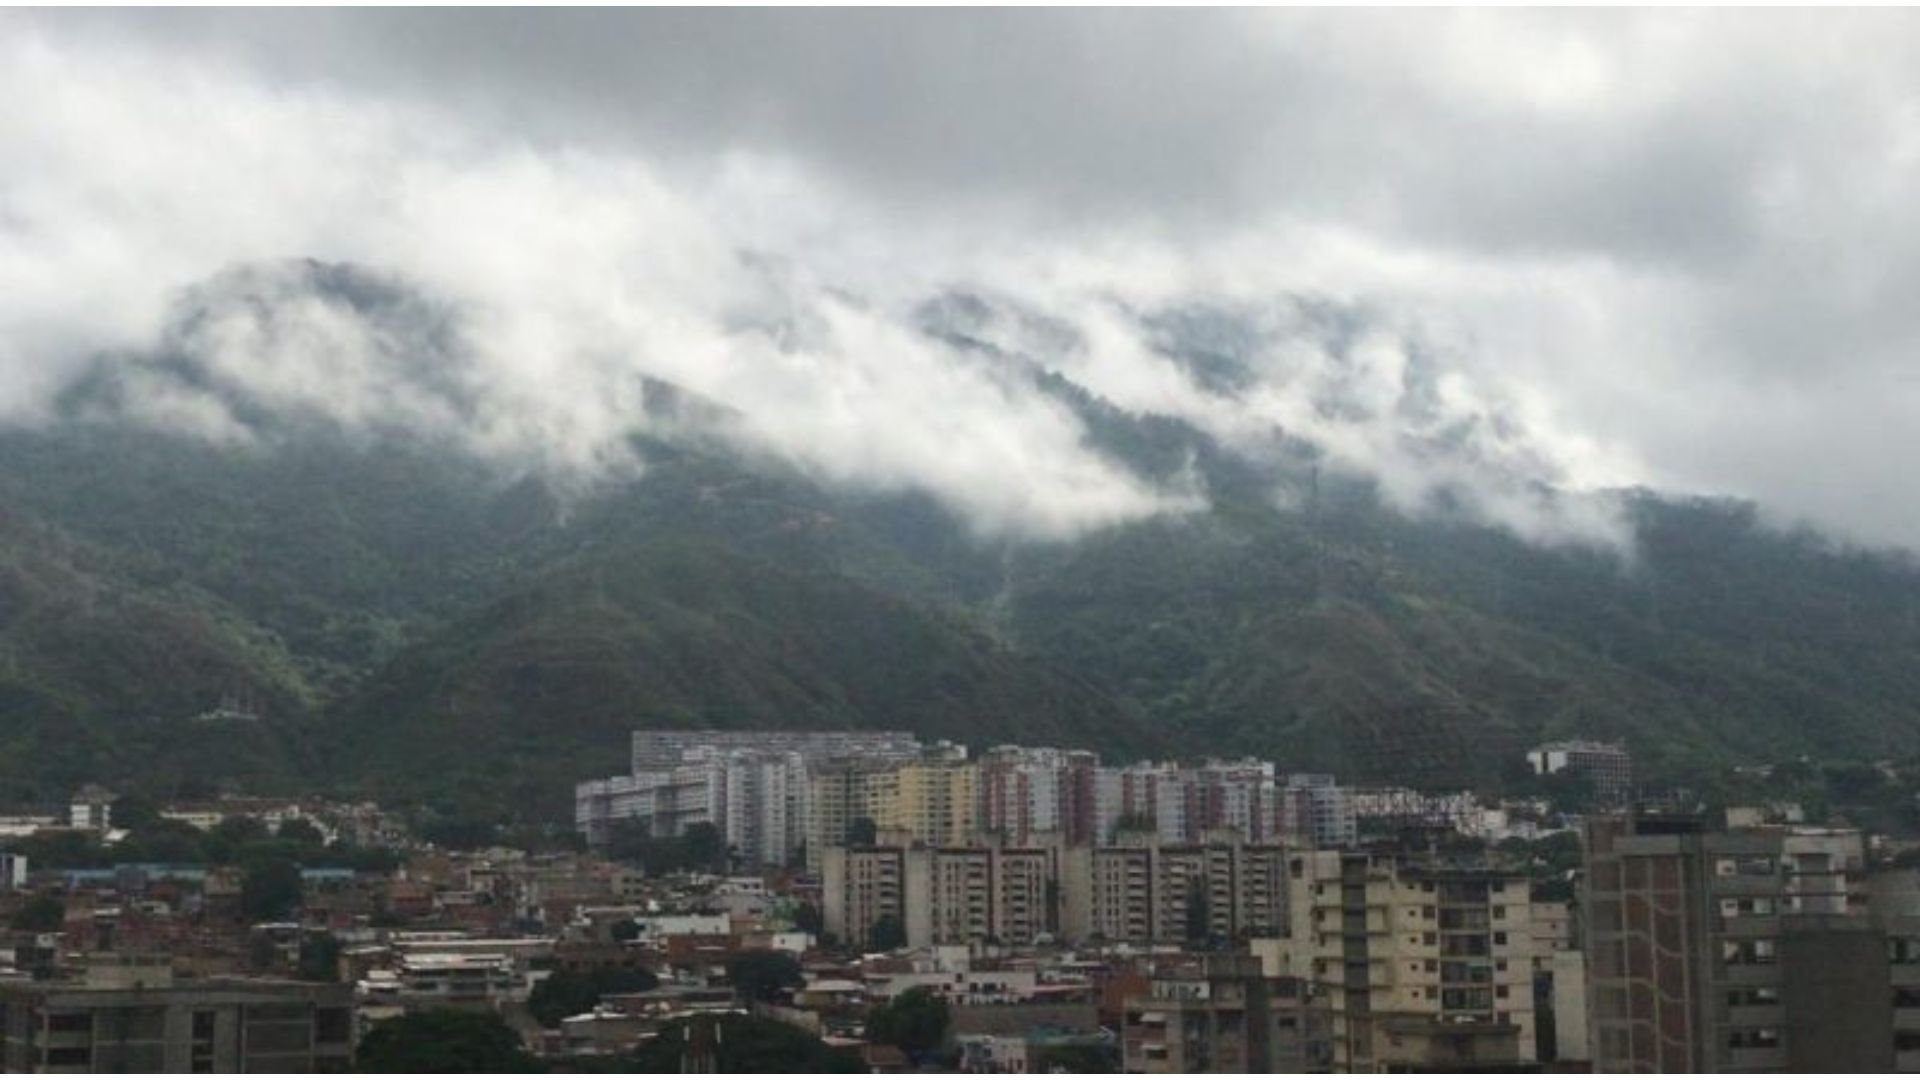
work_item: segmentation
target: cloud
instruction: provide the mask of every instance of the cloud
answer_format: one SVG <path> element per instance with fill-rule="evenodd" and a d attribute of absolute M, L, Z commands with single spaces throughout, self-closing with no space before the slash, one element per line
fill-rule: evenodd
<path fill-rule="evenodd" d="M 1628 482 L 1748 495 L 1860 539 L 1920 544 L 1920 519 L 1898 463 L 1913 450 L 1920 235 L 1910 197 L 1920 159 L 1920 26 L 1909 14 L 1764 13 L 564 12 L 18 13 L 0 16 L 0 92 L 35 107 L 0 112 L 0 417 L 32 420 L 93 355 L 187 345 L 222 386 L 352 425 L 415 424 L 454 430 L 480 452 L 563 470 L 619 468 L 619 436 L 640 412 L 638 376 L 668 377 L 741 411 L 739 437 L 845 485 L 931 490 L 987 533 L 1054 536 L 1198 504 L 1203 490 L 1148 482 L 1093 451 L 1077 418 L 1047 396 L 917 330 L 922 304 L 954 288 L 1043 315 L 1059 333 L 1001 325 L 1002 341 L 1126 408 L 1178 415 L 1251 454 L 1284 428 L 1412 512 L 1449 502 L 1544 542 L 1619 536 L 1604 500 L 1577 495 Z M 299 256 L 365 267 L 414 287 L 459 331 L 436 384 L 404 366 L 424 346 L 295 296 L 264 270 Z M 223 400 L 151 384 L 132 396 L 147 419 L 237 437 Z M 1201 311 L 1238 373 L 1230 391 L 1168 338 L 1168 320 Z M 281 296 L 270 315 L 240 304 L 184 337 L 177 315 L 197 288 Z"/>

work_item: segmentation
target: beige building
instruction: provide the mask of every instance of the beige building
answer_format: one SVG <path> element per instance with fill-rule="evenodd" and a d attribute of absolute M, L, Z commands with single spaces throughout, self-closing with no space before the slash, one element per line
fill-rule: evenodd
<path fill-rule="evenodd" d="M 837 759 L 814 767 L 808 778 L 809 794 L 805 844 L 807 868 L 814 874 L 822 873 L 826 850 L 846 845 L 849 831 L 855 821 L 869 817 L 869 788 L 874 778 L 890 768 L 889 764 L 868 759 Z"/>
<path fill-rule="evenodd" d="M 871 946 L 872 926 L 889 914 L 900 920 L 908 945 L 921 946 L 975 943 L 1030 944 L 1041 934 L 1058 933 L 1058 851 L 1052 848 L 1012 847 L 990 843 L 968 847 L 886 846 L 827 849 L 823 861 L 823 918 L 826 931 L 854 945 Z"/>
<path fill-rule="evenodd" d="M 979 765 L 948 753 L 937 757 L 930 753 L 925 759 L 870 776 L 866 784 L 867 815 L 881 831 L 905 830 L 919 843 L 935 847 L 967 844 L 979 829 Z"/>
<path fill-rule="evenodd" d="M 1271 959 L 1292 974 L 1329 987 L 1337 1071 L 1397 1070 L 1438 1067 L 1469 1069 L 1523 1065 L 1535 1061 L 1533 974 L 1534 933 L 1529 881 L 1522 875 L 1481 867 L 1454 867 L 1377 854 L 1320 850 L 1291 856 L 1290 934 Z"/>
<path fill-rule="evenodd" d="M 871 947 L 872 930 L 884 918 L 898 919 L 904 928 L 906 913 L 906 849 L 895 847 L 832 847 L 822 854 L 822 925 L 828 934 L 854 947 Z"/>
<path fill-rule="evenodd" d="M 1242 842 L 1236 832 L 1221 830 L 1211 833 L 1199 844 L 1167 844 L 1150 834 L 1135 834 L 1136 843 L 1105 847 L 1068 849 L 1063 855 L 1063 931 L 1069 939 L 1092 938 L 1140 943 L 1185 941 L 1203 937 L 1226 943 L 1277 932 L 1286 925 L 1286 861 L 1282 848 Z"/>
<path fill-rule="evenodd" d="M 1207 957 L 1204 970 L 1187 977 L 1153 979 L 1149 994 L 1125 1001 L 1122 1034 L 1123 1066 L 1129 1074 L 1327 1072 L 1333 1058 L 1327 1002 L 1315 987 L 1300 978 L 1265 976 L 1256 960 L 1246 956 L 1220 955 Z"/>

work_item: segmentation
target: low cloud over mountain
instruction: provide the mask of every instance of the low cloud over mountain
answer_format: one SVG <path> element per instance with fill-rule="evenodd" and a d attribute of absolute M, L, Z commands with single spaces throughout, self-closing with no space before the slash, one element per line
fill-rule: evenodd
<path fill-rule="evenodd" d="M 97 16 L 0 16 L 0 93 L 38 104 L 0 117 L 0 424 L 47 424 L 63 407 L 247 444 L 290 422 L 449 439 L 501 464 L 584 480 L 642 468 L 625 436 L 648 423 L 646 379 L 664 380 L 725 408 L 724 436 L 847 488 L 931 493 L 983 535 L 1056 538 L 1208 504 L 1197 472 L 1143 473 L 1099 449 L 1082 416 L 1038 379 L 1048 371 L 1123 409 L 1175 415 L 1253 459 L 1307 444 L 1324 468 L 1369 475 L 1402 511 L 1461 510 L 1538 541 L 1620 544 L 1626 534 L 1602 489 L 1632 482 L 1751 495 L 1852 537 L 1913 545 L 1920 535 L 1900 464 L 1916 404 L 1898 374 L 1920 331 L 1906 297 L 1920 242 L 1906 198 L 1920 154 L 1915 22 L 1905 15 L 1545 19 L 1524 15 L 839 14 L 802 21 L 758 13 L 498 15 L 452 23 L 435 13 Z"/>

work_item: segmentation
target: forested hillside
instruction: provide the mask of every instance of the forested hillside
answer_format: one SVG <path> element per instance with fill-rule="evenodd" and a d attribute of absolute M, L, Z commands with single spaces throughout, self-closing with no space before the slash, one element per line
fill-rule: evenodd
<path fill-rule="evenodd" d="M 83 778 L 146 788 L 318 785 L 475 813 L 561 818 L 572 781 L 619 768 L 627 729 L 648 724 L 908 727 L 926 736 L 1092 745 L 1111 755 L 1253 753 L 1367 780 L 1496 785 L 1518 749 L 1545 736 L 1625 737 L 1655 777 L 1804 753 L 1866 757 L 1920 753 L 1920 575 L 1906 556 L 1850 551 L 1814 535 L 1770 530 L 1746 504 L 1623 494 L 1636 540 L 1629 550 L 1534 545 L 1457 515 L 1412 518 L 1384 509 L 1367 482 L 1317 470 L 1309 457 L 1256 461 L 1227 452 L 1182 423 L 1126 413 L 1040 371 L 1083 414 L 1102 449 L 1143 469 L 1190 467 L 1206 480 L 1213 507 L 1054 542 L 983 541 L 924 496 L 833 491 L 782 462 L 746 458 L 700 439 L 653 437 L 639 443 L 645 474 L 573 490 L 479 464 L 447 448 L 401 439 L 351 440 L 312 430 L 238 449 L 78 420 L 0 434 L 0 781 L 13 801 L 55 797 Z M 218 713 L 238 701 L 255 720 Z"/>

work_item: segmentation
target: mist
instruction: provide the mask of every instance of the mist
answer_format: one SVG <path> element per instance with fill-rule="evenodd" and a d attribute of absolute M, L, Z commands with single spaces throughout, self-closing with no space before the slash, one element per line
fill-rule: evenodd
<path fill-rule="evenodd" d="M 1213 78 L 1153 39 L 1166 20 L 979 17 L 949 60 L 930 59 L 953 15 L 813 23 L 806 48 L 768 66 L 784 22 L 737 15 L 473 21 L 447 49 L 419 45 L 430 16 L 4 17 L 0 92 L 37 105 L 0 118 L 0 424 L 51 424 L 76 385 L 110 386 L 95 415 L 236 445 L 264 437 L 263 417 L 296 417 L 356 432 L 424 432 L 504 465 L 583 481 L 644 471 L 627 438 L 648 423 L 643 380 L 667 380 L 730 410 L 724 437 L 847 489 L 928 492 L 984 536 L 1050 539 L 1208 505 L 1194 476 L 1144 478 L 1096 450 L 1078 418 L 1013 365 L 990 364 L 924 325 L 928 302 L 956 294 L 984 298 L 975 337 L 1129 410 L 1176 416 L 1252 457 L 1283 437 L 1304 440 L 1411 515 L 1445 502 L 1537 543 L 1626 544 L 1606 490 L 1641 483 L 1756 496 L 1843 534 L 1906 544 L 1920 539 L 1908 502 L 1887 500 L 1910 401 L 1868 388 L 1912 333 L 1909 316 L 1873 301 L 1910 263 L 1890 256 L 1834 282 L 1776 281 L 1759 256 L 1796 246 L 1814 260 L 1831 249 L 1788 219 L 1835 184 L 1892 191 L 1914 164 L 1895 146 L 1868 173 L 1802 168 L 1883 144 L 1844 123 L 1820 132 L 1801 109 L 1762 132 L 1748 105 L 1646 86 L 1610 99 L 1630 50 L 1678 78 L 1686 45 L 1722 29 L 1708 21 L 1437 19 L 1430 50 L 1409 29 L 1374 38 L 1366 20 L 1196 18 L 1174 35 L 1206 56 L 1245 63 Z M 638 59 L 684 54 L 743 72 L 737 85 L 682 71 L 691 61 L 615 64 L 600 38 L 632 44 Z M 1847 21 L 1822 48 L 1883 37 L 1858 63 L 1892 66 L 1908 38 Z M 1729 37 L 1746 56 L 1781 56 L 1795 25 L 1770 19 Z M 1598 173 L 1552 156 L 1585 130 L 1624 152 Z M 315 267 L 349 267 L 382 295 L 362 303 L 315 284 Z M 927 70 L 873 58 L 841 81 L 827 61 L 892 41 Z M 1837 328 L 1827 338 L 1786 330 L 1786 295 Z M 1889 320 L 1879 339 L 1837 329 L 1846 309 Z M 1490 67 L 1469 62 L 1543 50 L 1566 63 Z M 313 43 L 287 66 L 268 60 L 293 33 Z M 1731 92 L 1730 63 L 1685 77 Z M 1005 44 L 996 79 L 963 65 Z M 1815 81 L 1828 70 L 1801 54 L 1791 77 Z M 711 94 L 673 98 L 674 70 Z M 1831 94 L 1880 92 L 1864 75 Z M 1179 89 L 1156 105 L 1137 81 Z M 1457 135 L 1442 154 L 1420 128 Z M 1688 139 L 1717 122 L 1723 146 Z M 1504 131 L 1533 141 L 1498 153 Z"/>

